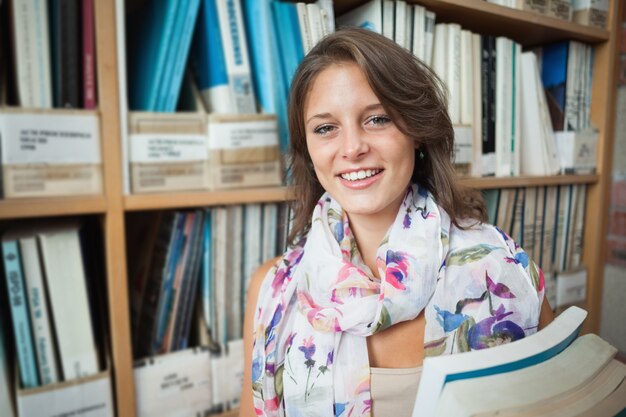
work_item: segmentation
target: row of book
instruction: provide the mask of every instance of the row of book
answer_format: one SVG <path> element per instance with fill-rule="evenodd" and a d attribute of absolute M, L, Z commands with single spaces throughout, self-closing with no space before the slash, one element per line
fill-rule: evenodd
<path fill-rule="evenodd" d="M 591 127 L 589 122 L 593 60 L 592 47 L 578 42 L 565 41 L 522 53 L 521 45 L 507 38 L 475 34 L 455 23 L 434 23 L 435 14 L 418 5 L 407 4 L 403 1 L 371 0 L 337 18 L 338 26 L 360 26 L 383 34 L 409 50 L 434 70 L 447 87 L 449 100 L 448 109 L 452 123 L 457 126 L 455 163 L 460 174 L 476 176 L 554 175 L 560 172 L 578 172 L 594 170 L 593 153 L 589 158 L 592 162 L 585 165 L 564 156 L 575 154 L 582 146 L 573 135 L 565 135 L 564 140 L 556 141 L 554 131 L 583 131 Z"/>
<path fill-rule="evenodd" d="M 529 11 L 543 15 L 562 19 L 593 27 L 606 28 L 607 24 L 608 10 L 609 0 L 508 0 L 488 0 L 489 2 L 503 6 Z"/>
<path fill-rule="evenodd" d="M 553 186 L 484 190 L 483 194 L 487 203 L 489 222 L 507 233 L 523 247 L 528 254 L 542 269 L 546 278 L 546 292 L 551 306 L 556 308 L 585 300 L 585 269 L 582 263 L 584 222 L 586 199 L 586 185 L 562 185 Z M 575 281 L 576 285 L 568 285 Z"/>
<path fill-rule="evenodd" d="M 106 298 L 102 287 L 100 254 L 98 248 L 103 248 L 94 224 L 83 225 L 79 220 L 25 225 L 12 227 L 2 234 L 2 270 L 0 332 L 3 336 L 0 361 L 0 380 L 10 382 L 0 395 L 9 397 L 10 401 L 0 404 L 2 415 L 13 416 L 13 399 L 17 398 L 18 415 L 43 415 L 47 413 L 76 410 L 84 406 L 83 399 L 65 400 L 76 394 L 75 381 L 92 381 L 83 390 L 94 395 L 86 401 L 99 402 L 104 415 L 110 415 L 112 407 L 106 338 L 104 334 L 106 319 L 102 309 Z M 6 363 L 16 363 L 15 369 L 8 367 Z M 46 409 L 46 403 L 52 400 L 54 405 Z M 89 232 L 82 233 L 82 228 L 90 228 Z"/>
<path fill-rule="evenodd" d="M 227 342 L 241 338 L 245 295 L 250 277 L 262 262 L 282 253 L 285 247 L 287 228 L 287 204 L 266 203 L 262 204 L 236 205 L 193 211 L 161 212 L 150 215 L 143 214 L 129 221 L 129 280 L 134 356 L 138 358 L 180 350 L 189 347 L 192 330 L 205 329 L 196 333 L 196 343 L 205 346 L 225 346 Z"/>
<path fill-rule="evenodd" d="M 72 108 L 93 109 L 97 107 L 94 8 L 94 0 L 62 0 L 40 1 L 12 0 L 1 5 L 0 12 L 2 47 L 2 68 L 0 73 L 5 73 L 2 103 L 29 108 Z"/>

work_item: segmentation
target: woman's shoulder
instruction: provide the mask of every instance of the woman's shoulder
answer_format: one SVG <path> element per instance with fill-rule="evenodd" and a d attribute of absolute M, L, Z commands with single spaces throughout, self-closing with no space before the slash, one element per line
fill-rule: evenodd
<path fill-rule="evenodd" d="M 282 257 L 281 255 L 267 261 L 257 268 L 251 277 L 248 289 L 248 295 L 256 297 L 264 280 L 268 273 L 274 266 L 278 264 Z"/>

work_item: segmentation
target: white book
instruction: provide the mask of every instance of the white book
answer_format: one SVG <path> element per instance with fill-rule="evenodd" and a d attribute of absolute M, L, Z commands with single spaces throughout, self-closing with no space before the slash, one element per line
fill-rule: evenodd
<path fill-rule="evenodd" d="M 45 274 L 61 364 L 63 379 L 68 380 L 84 377 L 98 373 L 99 368 L 92 326 L 91 311 L 89 306 L 85 272 L 79 237 L 79 225 L 74 223 L 52 226 L 38 232 L 38 238 Z"/>
<path fill-rule="evenodd" d="M 453 124 L 461 124 L 461 96 L 462 92 L 461 87 L 461 66 L 463 65 L 461 61 L 461 28 L 459 24 L 451 23 L 447 25 L 447 46 L 446 50 L 447 54 L 446 63 L 446 81 L 448 88 L 448 111 Z"/>
<path fill-rule="evenodd" d="M 318 0 L 314 3 L 319 6 L 320 10 L 320 15 L 322 18 L 323 25 L 326 31 L 324 35 L 335 32 L 335 18 L 333 0 Z"/>
<path fill-rule="evenodd" d="M 266 261 L 276 257 L 277 237 L 276 231 L 277 227 L 277 220 L 278 208 L 276 203 L 266 203 L 263 207 L 263 220 L 262 243 L 262 259 Z"/>
<path fill-rule="evenodd" d="M 549 175 L 549 167 L 548 156 L 546 152 L 544 142 L 546 139 L 544 135 L 545 131 L 543 124 L 545 120 L 540 113 L 541 109 L 539 102 L 540 99 L 539 94 L 543 94 L 543 90 L 537 90 L 539 71 L 535 54 L 531 52 L 524 52 L 521 58 L 521 85 L 520 89 L 521 103 L 521 122 L 520 151 L 521 155 L 520 162 L 520 172 L 524 175 Z M 552 124 L 548 127 L 552 130 Z"/>
<path fill-rule="evenodd" d="M 575 219 L 573 221 L 574 232 L 572 243 L 572 249 L 570 263 L 570 268 L 575 269 L 581 266 L 582 258 L 582 254 L 584 243 L 584 226 L 585 216 L 586 194 L 586 185 L 579 185 L 579 190 L 576 203 L 577 206 Z"/>
<path fill-rule="evenodd" d="M 53 339 L 47 299 L 47 295 L 35 232 L 24 232 L 19 238 L 19 244 L 28 299 L 28 304 L 30 315 L 40 380 L 42 386 L 60 381 L 56 356 L 57 349 Z"/>
<path fill-rule="evenodd" d="M 482 107 L 482 81 L 481 76 L 482 54 L 481 35 L 477 34 L 472 34 L 472 52 L 471 56 L 473 69 L 472 74 L 472 92 L 473 118 L 472 122 L 473 130 L 473 159 L 471 175 L 479 178 L 482 174 L 481 169 L 483 125 L 482 120 L 483 116 Z"/>
<path fill-rule="evenodd" d="M 337 23 L 339 27 L 350 26 L 361 27 L 372 31 L 381 34 L 383 33 L 383 23 L 382 0 L 371 0 L 343 14 L 337 18 Z"/>
<path fill-rule="evenodd" d="M 435 24 L 434 33 L 434 42 L 432 54 L 432 69 L 447 86 L 447 50 L 448 46 L 447 35 L 448 35 L 447 24 L 443 23 Z"/>
<path fill-rule="evenodd" d="M 432 65 L 433 59 L 434 38 L 435 32 L 435 26 L 436 16 L 435 12 L 427 10 L 425 14 L 425 45 L 425 63 L 430 66 Z"/>
<path fill-rule="evenodd" d="M 426 9 L 420 5 L 413 5 L 413 19 L 412 42 L 412 52 L 417 58 L 426 63 L 425 57 L 426 59 L 425 31 Z"/>
<path fill-rule="evenodd" d="M 395 11 L 394 1 L 390 0 L 383 0 L 382 9 L 382 34 L 389 39 L 394 40 L 395 29 L 394 25 L 395 23 L 395 19 L 394 15 Z"/>
<path fill-rule="evenodd" d="M 14 30 L 13 35 L 13 49 L 15 56 L 18 100 L 21 107 L 42 108 L 52 108 L 52 85 L 51 76 L 50 43 L 48 26 L 48 2 L 42 1 L 20 1 L 14 3 L 10 9 L 12 12 L 11 19 Z"/>
<path fill-rule="evenodd" d="M 510 39 L 503 37 L 498 37 L 496 40 L 496 117 L 495 136 L 496 148 L 496 176 L 510 176 L 512 169 L 512 145 L 511 141 L 512 109 L 512 76 L 513 72 L 512 67 L 512 48 Z"/>
<path fill-rule="evenodd" d="M 306 4 L 307 10 L 307 15 L 312 47 L 316 45 L 323 37 L 324 30 L 322 26 L 321 13 L 320 7 L 316 3 Z"/>
<path fill-rule="evenodd" d="M 512 41 L 512 55 L 513 59 L 512 64 L 512 100 L 511 125 L 512 131 L 511 136 L 512 152 L 511 175 L 516 176 L 520 176 L 521 164 L 521 146 L 520 146 L 522 130 L 521 119 L 521 71 L 521 45 Z"/>
<path fill-rule="evenodd" d="M 228 239 L 227 242 L 228 251 L 227 256 L 228 273 L 227 280 L 227 303 L 228 307 L 227 316 L 227 337 L 229 341 L 242 338 L 242 324 L 243 320 L 242 295 L 242 289 L 243 279 L 241 266 L 242 264 L 242 249 L 243 209 L 243 205 L 232 205 L 227 208 Z"/>
<path fill-rule="evenodd" d="M 406 27 L 407 5 L 406 1 L 402 0 L 396 0 L 395 4 L 394 27 L 394 39 L 396 43 L 404 48 L 407 48 Z"/>
<path fill-rule="evenodd" d="M 262 209 L 261 204 L 249 204 L 244 207 L 243 248 L 243 289 L 243 297 L 242 306 L 246 306 L 246 297 L 249 284 L 252 275 L 261 264 L 263 260 L 262 258 L 261 247 L 260 233 L 262 225 Z"/>
<path fill-rule="evenodd" d="M 123 92 L 127 92 L 127 77 L 126 46 L 126 32 L 125 28 L 126 18 L 125 0 L 115 0 L 115 27 L 116 49 L 116 58 L 117 66 L 116 71 L 118 82 L 118 91 Z M 123 194 L 126 195 L 130 194 L 130 160 L 129 156 L 130 152 L 128 121 L 128 97 L 126 93 L 118 94 L 119 98 L 118 105 L 118 114 L 119 126 L 122 179 Z"/>
<path fill-rule="evenodd" d="M 534 239 L 534 249 L 531 255 L 534 262 L 542 268 L 544 267 L 540 263 L 542 248 L 542 239 L 544 227 L 544 215 L 546 191 L 546 187 L 537 187 L 536 198 L 535 223 L 533 241 Z"/>
<path fill-rule="evenodd" d="M 227 220 L 227 209 L 223 207 L 212 208 L 211 217 L 212 226 L 211 224 L 212 241 L 211 248 L 213 253 L 212 260 L 213 271 L 212 276 L 213 283 L 212 288 L 215 290 L 212 292 L 214 309 L 214 323 L 211 323 L 212 333 L 217 343 L 224 344 L 227 342 L 227 281 L 228 277 L 227 252 L 228 231 Z"/>
<path fill-rule="evenodd" d="M 474 110 L 474 63 L 473 56 L 474 52 L 473 45 L 473 34 L 467 30 L 461 30 L 460 45 L 460 58 L 459 62 L 460 82 L 460 123 L 466 125 L 472 125 L 474 122 L 473 108 Z"/>
<path fill-rule="evenodd" d="M 415 406 L 413 412 L 413 417 L 428 417 L 436 415 L 436 410 L 441 398 L 445 385 L 451 381 L 470 378 L 485 377 L 511 370 L 520 369 L 540 363 L 558 354 L 575 339 L 588 312 L 577 307 L 570 307 L 541 331 L 514 342 L 486 349 L 452 355 L 425 358 Z"/>
<path fill-rule="evenodd" d="M 220 30 L 228 75 L 229 84 L 235 103 L 235 107 L 238 114 L 252 114 L 256 113 L 256 108 L 255 99 L 252 87 L 250 64 L 249 64 L 247 43 L 240 2 L 235 0 L 227 0 L 225 1 L 215 1 L 218 13 Z"/>
<path fill-rule="evenodd" d="M 537 407 L 536 412 L 529 415 L 545 415 L 540 412 L 542 403 L 546 404 L 583 387 L 593 381 L 594 377 L 611 362 L 616 352 L 615 348 L 594 334 L 588 334 L 579 338 L 560 354 L 541 363 L 522 369 L 476 379 L 451 382 L 445 388 L 440 400 L 436 415 L 461 417 L 495 415 L 511 415 L 523 409 L 530 411 Z M 567 412 L 550 413 L 546 415 L 573 416 L 587 407 L 592 407 L 594 403 L 590 400 L 586 406 L 581 404 Z M 616 388 L 620 381 L 615 380 L 612 388 Z"/>
<path fill-rule="evenodd" d="M 311 36 L 311 32 L 306 4 L 302 2 L 296 3 L 296 8 L 298 19 L 298 23 L 300 30 L 300 34 L 305 56 L 312 49 L 313 45 L 313 41 Z"/>

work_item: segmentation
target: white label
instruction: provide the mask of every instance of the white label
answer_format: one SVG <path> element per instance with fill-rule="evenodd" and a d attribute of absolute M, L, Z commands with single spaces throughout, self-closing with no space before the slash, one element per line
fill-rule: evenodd
<path fill-rule="evenodd" d="M 233 149 L 276 146 L 278 145 L 278 129 L 276 120 L 269 120 L 265 121 L 244 121 L 228 123 L 209 123 L 209 149 L 213 150 L 226 149 Z"/>
<path fill-rule="evenodd" d="M 99 133 L 99 119 L 95 114 L 77 115 L 54 114 L 0 114 L 0 138 L 2 149 L 2 164 L 99 164 L 101 160 Z"/>
<path fill-rule="evenodd" d="M 197 161 L 208 160 L 208 155 L 206 149 L 206 136 L 202 135 L 180 134 L 130 134 L 130 158 L 131 162 L 145 163 L 162 162 Z"/>
<path fill-rule="evenodd" d="M 205 415 L 212 406 L 211 386 L 210 353 L 206 351 L 195 351 L 189 350 L 163 355 L 163 360 L 156 359 L 154 363 L 138 367 L 134 371 L 137 406 L 137 413 L 138 417 L 186 416 Z"/>
<path fill-rule="evenodd" d="M 586 281 L 587 275 L 585 269 L 572 272 L 561 272 L 557 274 L 556 295 L 556 307 L 572 304 L 584 301 L 586 297 Z"/>
<path fill-rule="evenodd" d="M 57 388 L 53 386 L 48 390 L 38 393 L 28 394 L 28 390 L 18 394 L 17 402 L 20 416 L 54 417 L 61 416 L 102 417 L 110 417 L 114 415 L 112 406 L 110 380 L 108 376 L 95 380 Z"/>
<path fill-rule="evenodd" d="M 454 163 L 461 164 L 471 163 L 473 159 L 473 151 L 472 128 L 467 126 L 454 126 Z"/>
<path fill-rule="evenodd" d="M 608 12 L 609 4 L 609 0 L 573 0 L 572 5 L 574 10 L 589 9 L 594 9 L 603 11 Z"/>

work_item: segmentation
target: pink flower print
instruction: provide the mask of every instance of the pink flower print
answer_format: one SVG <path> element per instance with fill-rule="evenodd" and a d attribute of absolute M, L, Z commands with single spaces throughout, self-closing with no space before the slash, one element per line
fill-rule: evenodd
<path fill-rule="evenodd" d="M 408 274 L 408 263 L 407 259 L 408 255 L 406 253 L 389 250 L 387 252 L 387 264 L 385 272 L 385 281 L 398 290 L 405 290 L 406 288 L 403 282 L 404 282 Z"/>
<path fill-rule="evenodd" d="M 277 411 L 279 407 L 279 404 L 278 399 L 276 396 L 270 399 L 264 401 L 265 410 L 270 411 Z M 257 415 L 261 415 L 263 414 L 259 414 Z"/>

